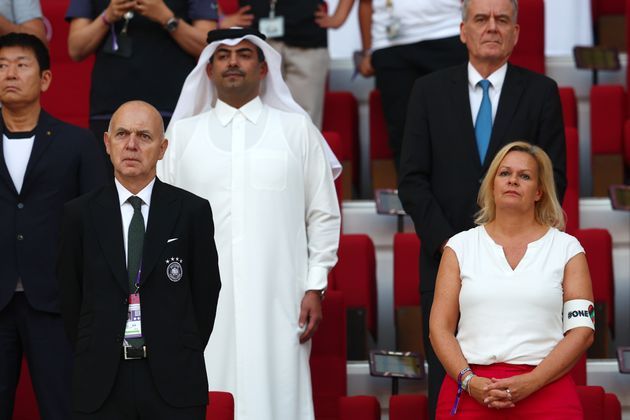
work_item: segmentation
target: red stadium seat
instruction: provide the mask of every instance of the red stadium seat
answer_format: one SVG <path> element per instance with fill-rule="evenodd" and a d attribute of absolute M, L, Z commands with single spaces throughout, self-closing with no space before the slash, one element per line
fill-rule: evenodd
<path fill-rule="evenodd" d="M 41 1 L 43 14 L 51 24 L 52 34 L 49 44 L 53 77 L 50 87 L 42 96 L 42 107 L 52 115 L 66 122 L 88 128 L 89 106 L 89 94 L 91 82 L 91 73 L 94 59 L 93 55 L 81 62 L 73 62 L 67 52 L 67 42 L 69 25 L 64 19 L 69 0 L 59 0 L 55 1 Z"/>
<path fill-rule="evenodd" d="M 571 375 L 575 384 L 583 386 L 587 385 L 587 362 L 586 353 L 584 353 L 577 362 L 574 366 L 571 371 Z"/>
<path fill-rule="evenodd" d="M 519 41 L 510 57 L 509 61 L 513 64 L 524 67 L 536 72 L 545 74 L 545 49 L 544 40 L 545 36 L 544 27 L 544 0 L 520 0 L 518 19 L 520 26 Z"/>
<path fill-rule="evenodd" d="M 393 255 L 394 261 L 394 309 L 404 306 L 419 306 L 420 302 L 419 287 L 419 263 L 420 241 L 415 233 L 396 233 L 394 236 Z"/>
<path fill-rule="evenodd" d="M 562 205 L 566 215 L 566 232 L 572 234 L 580 227 L 579 213 L 579 193 L 580 189 L 579 174 L 579 146 L 578 131 L 575 127 L 565 126 L 566 150 L 566 165 L 567 187 Z"/>
<path fill-rule="evenodd" d="M 36 420 L 40 419 L 40 416 L 36 399 L 31 382 L 28 366 L 25 357 L 22 361 L 20 378 L 16 392 L 14 408 L 13 420 Z"/>
<path fill-rule="evenodd" d="M 317 420 L 337 420 L 339 416 L 339 398 L 347 395 L 346 339 L 346 315 L 343 293 L 329 289 L 322 304 L 323 310 L 323 319 L 312 341 L 312 347 L 310 361 L 315 416 Z"/>
<path fill-rule="evenodd" d="M 393 154 L 389 145 L 387 126 L 382 108 L 381 93 L 377 90 L 370 91 L 369 102 L 369 122 L 370 144 L 370 160 L 373 189 L 388 188 L 397 188 L 397 176 L 395 166 L 393 160 Z"/>
<path fill-rule="evenodd" d="M 612 393 L 606 393 L 604 403 L 605 404 L 604 409 L 604 416 L 606 420 L 622 420 L 622 413 L 620 401 L 616 395 Z"/>
<path fill-rule="evenodd" d="M 366 324 L 367 328 L 375 339 L 377 338 L 377 301 L 376 268 L 375 250 L 373 242 L 367 234 L 341 234 L 338 252 L 338 262 L 331 273 L 331 289 L 340 291 L 344 293 L 344 298 L 347 308 L 364 308 L 366 312 Z"/>
<path fill-rule="evenodd" d="M 380 420 L 380 405 L 375 396 L 353 396 L 351 397 L 342 397 L 339 401 L 339 420 Z"/>
<path fill-rule="evenodd" d="M 604 389 L 600 386 L 577 386 L 578 395 L 583 408 L 584 420 L 621 420 L 621 408 L 620 403 L 616 395 L 611 393 L 606 393 Z"/>
<path fill-rule="evenodd" d="M 612 238 L 609 232 L 605 229 L 593 229 L 580 229 L 575 232 L 575 236 L 580 242 L 585 251 L 593 287 L 594 298 L 596 302 L 603 302 L 607 305 L 606 313 L 608 320 L 608 326 L 613 334 L 615 330 L 615 303 L 614 294 L 615 296 L 613 265 L 612 258 Z"/>
<path fill-rule="evenodd" d="M 608 231 L 604 229 L 580 229 L 573 233 L 582 245 L 585 251 L 592 283 L 595 306 L 595 332 L 594 341 L 588 352 L 588 358 L 603 358 L 610 357 L 609 343 L 614 336 L 615 324 L 614 279 L 612 261 L 612 239 Z"/>
<path fill-rule="evenodd" d="M 592 87 L 590 99 L 591 105 L 591 152 L 593 155 L 604 154 L 614 154 L 621 153 L 622 147 L 622 130 L 623 122 L 626 117 L 626 109 L 625 107 L 626 95 L 622 86 L 616 85 L 598 85 Z"/>
<path fill-rule="evenodd" d="M 419 263 L 420 241 L 415 233 L 396 233 L 394 237 L 393 254 L 394 265 L 393 270 L 394 315 L 396 332 L 396 349 L 400 351 L 415 351 L 424 354 L 422 331 L 422 316 L 420 308 L 419 278 Z"/>
<path fill-rule="evenodd" d="M 209 403 L 206 410 L 206 420 L 234 420 L 234 400 L 231 393 L 225 392 L 211 391 L 209 394 Z"/>
<path fill-rule="evenodd" d="M 608 185 L 623 183 L 624 162 L 624 143 L 623 136 L 626 117 L 626 95 L 622 86 L 592 86 L 590 99 L 591 119 L 591 171 L 593 178 L 593 196 L 608 196 Z"/>
<path fill-rule="evenodd" d="M 624 122 L 624 131 L 623 154 L 623 159 L 625 164 L 627 177 L 630 177 L 630 118 Z"/>
<path fill-rule="evenodd" d="M 344 196 L 351 200 L 352 196 L 352 186 L 358 186 L 360 160 L 359 155 L 358 104 L 354 95 L 350 92 L 334 91 L 336 92 L 329 91 L 325 93 L 322 127 L 323 131 L 333 131 L 339 133 L 341 140 L 341 153 L 338 158 L 342 163 L 345 169 L 342 175 L 344 179 Z"/>
<path fill-rule="evenodd" d="M 577 386 L 578 395 L 583 409 L 584 420 L 604 420 L 602 414 L 604 413 L 605 401 L 605 390 L 600 386 Z"/>
<path fill-rule="evenodd" d="M 428 398 L 424 395 L 403 394 L 391 396 L 389 402 L 389 420 L 428 420 Z"/>
<path fill-rule="evenodd" d="M 575 92 L 572 87 L 559 87 L 559 93 L 561 101 L 563 114 L 563 119 L 565 127 L 571 127 L 578 128 L 578 123 L 577 102 Z"/>

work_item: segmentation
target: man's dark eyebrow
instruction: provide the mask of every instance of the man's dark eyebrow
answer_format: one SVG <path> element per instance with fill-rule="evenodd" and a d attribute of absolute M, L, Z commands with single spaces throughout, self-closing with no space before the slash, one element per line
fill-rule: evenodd
<path fill-rule="evenodd" d="M 247 46 L 245 46 L 235 50 L 237 53 L 240 52 L 248 51 L 249 52 L 254 52 L 254 48 Z M 217 52 L 230 52 L 234 50 L 224 47 L 218 47 L 216 51 Z"/>

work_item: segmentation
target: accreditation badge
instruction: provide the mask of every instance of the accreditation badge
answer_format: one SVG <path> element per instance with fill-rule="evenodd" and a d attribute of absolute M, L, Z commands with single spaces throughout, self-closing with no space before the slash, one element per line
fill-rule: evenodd
<path fill-rule="evenodd" d="M 269 38 L 278 38 L 283 37 L 285 33 L 284 20 L 284 16 L 277 16 L 271 17 L 261 18 L 259 21 L 259 31 Z"/>
<path fill-rule="evenodd" d="M 140 297 L 138 293 L 134 293 L 129 295 L 128 317 L 125 330 L 125 339 L 130 338 L 138 338 L 142 337 L 141 322 L 141 316 Z"/>

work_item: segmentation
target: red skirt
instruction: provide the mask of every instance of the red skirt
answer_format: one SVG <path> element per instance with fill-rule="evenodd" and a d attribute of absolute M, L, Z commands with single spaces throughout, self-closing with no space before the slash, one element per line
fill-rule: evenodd
<path fill-rule="evenodd" d="M 490 408 L 479 403 L 466 392 L 462 392 L 457 412 L 453 417 L 450 413 L 456 397 L 458 387 L 456 382 L 448 374 L 444 379 L 439 396 L 436 413 L 436 420 L 445 419 L 514 420 L 518 419 L 555 420 L 582 420 L 583 416 L 581 404 L 578 397 L 575 384 L 570 373 L 547 385 L 523 400 L 517 402 L 513 408 L 499 409 Z M 502 379 L 526 373 L 531 371 L 536 367 L 528 365 L 514 365 L 503 363 L 489 365 L 471 365 L 471 368 L 476 375 L 485 377 Z"/>

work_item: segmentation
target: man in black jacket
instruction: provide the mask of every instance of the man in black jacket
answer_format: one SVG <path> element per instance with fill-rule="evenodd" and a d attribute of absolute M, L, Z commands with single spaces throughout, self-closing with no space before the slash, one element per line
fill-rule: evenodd
<path fill-rule="evenodd" d="M 113 116 L 104 142 L 114 168 L 115 183 L 96 190 L 68 203 L 65 208 L 58 265 L 58 276 L 61 282 L 62 312 L 66 329 L 75 350 L 72 389 L 72 405 L 74 419 L 135 420 L 204 419 L 208 400 L 208 384 L 203 353 L 213 328 L 220 285 L 212 215 L 208 201 L 183 190 L 161 182 L 156 176 L 156 162 L 162 158 L 167 147 L 162 118 L 157 110 L 146 102 L 132 101 L 121 106 Z"/>
<path fill-rule="evenodd" d="M 59 121 L 42 110 L 39 97 L 50 85 L 52 76 L 48 51 L 42 42 L 33 35 L 12 33 L 0 37 L 0 101 L 2 105 L 0 125 L 0 252 L 3 257 L 3 274 L 0 283 L 0 419 L 11 419 L 16 386 L 19 377 L 22 355 L 26 355 L 42 419 L 54 419 L 65 420 L 69 419 L 71 352 L 59 313 L 59 293 L 54 272 L 55 260 L 63 203 L 106 183 L 105 164 L 93 135 L 88 131 Z"/>

